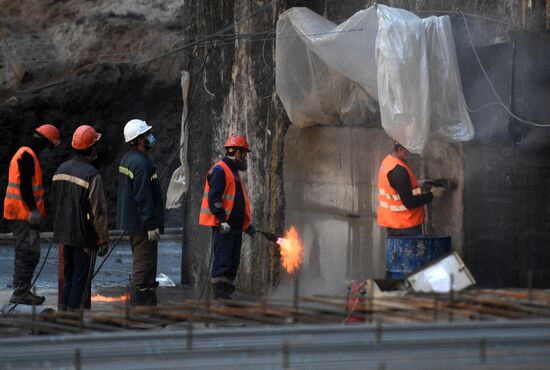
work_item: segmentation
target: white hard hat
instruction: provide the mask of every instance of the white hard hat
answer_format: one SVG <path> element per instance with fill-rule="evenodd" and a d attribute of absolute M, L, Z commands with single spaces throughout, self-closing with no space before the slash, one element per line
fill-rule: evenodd
<path fill-rule="evenodd" d="M 153 128 L 144 121 L 139 119 L 132 119 L 125 125 L 124 130 L 124 138 L 127 143 L 133 140 L 139 136 Z"/>

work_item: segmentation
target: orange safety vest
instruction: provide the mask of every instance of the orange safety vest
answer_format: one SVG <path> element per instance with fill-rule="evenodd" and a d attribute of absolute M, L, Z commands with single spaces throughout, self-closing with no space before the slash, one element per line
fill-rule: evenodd
<path fill-rule="evenodd" d="M 28 147 L 21 147 L 15 154 L 11 160 L 9 170 L 8 184 L 4 201 L 4 207 L 3 218 L 10 220 L 28 220 L 30 216 L 30 211 L 22 198 L 20 189 L 21 181 L 18 161 L 24 153 L 28 153 L 33 157 L 35 166 L 34 171 L 34 175 L 32 178 L 32 191 L 36 204 L 41 216 L 45 218 L 44 187 L 42 177 L 42 171 L 37 157 L 32 149 Z"/>
<path fill-rule="evenodd" d="M 225 175 L 225 186 L 222 198 L 222 207 L 225 211 L 228 220 L 234 205 L 236 190 L 236 185 L 235 178 L 231 170 L 223 161 L 220 161 L 210 168 L 209 175 L 215 166 L 219 165 L 223 168 Z M 209 206 L 208 198 L 210 187 L 208 183 L 208 179 L 206 179 L 204 191 L 201 206 L 199 222 L 200 225 L 209 226 L 219 226 L 219 222 L 215 215 L 211 213 Z M 251 222 L 251 218 L 250 205 L 248 197 L 240 175 L 238 174 L 245 202 L 245 212 L 243 226 L 243 230 L 247 230 Z"/>
<path fill-rule="evenodd" d="M 388 177 L 388 173 L 398 165 L 402 166 L 407 170 L 410 180 L 413 195 L 420 195 L 422 192 L 419 183 L 408 165 L 404 162 L 389 154 L 383 161 L 380 168 L 378 176 L 378 185 L 379 191 L 378 198 L 379 202 L 378 209 L 378 225 L 397 229 L 413 227 L 424 223 L 424 206 L 417 207 L 412 209 L 407 209 L 404 205 L 398 193 L 390 184 Z"/>

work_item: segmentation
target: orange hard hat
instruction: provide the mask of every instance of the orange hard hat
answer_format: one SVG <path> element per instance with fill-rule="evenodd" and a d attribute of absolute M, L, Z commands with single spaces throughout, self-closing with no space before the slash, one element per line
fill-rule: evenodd
<path fill-rule="evenodd" d="M 249 146 L 246 137 L 243 135 L 239 135 L 234 134 L 230 135 L 226 142 L 224 147 L 227 148 L 233 148 L 231 147 L 244 149 L 249 152 L 250 152 Z"/>
<path fill-rule="evenodd" d="M 81 125 L 74 132 L 71 145 L 75 149 L 81 150 L 86 149 L 92 146 L 101 138 L 102 134 L 96 132 L 96 131 L 92 126 L 86 125 Z"/>
<path fill-rule="evenodd" d="M 44 137 L 48 139 L 53 145 L 57 146 L 60 142 L 60 135 L 58 129 L 54 126 L 50 124 L 44 124 L 34 130 L 36 131 Z"/>

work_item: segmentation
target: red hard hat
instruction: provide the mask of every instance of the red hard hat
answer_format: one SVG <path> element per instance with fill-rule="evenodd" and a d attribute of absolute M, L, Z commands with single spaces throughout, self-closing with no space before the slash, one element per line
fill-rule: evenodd
<path fill-rule="evenodd" d="M 50 124 L 44 124 L 34 130 L 36 131 L 49 140 L 53 145 L 57 146 L 60 142 L 60 135 L 58 129 L 54 126 Z"/>
<path fill-rule="evenodd" d="M 94 128 L 88 125 L 80 125 L 75 131 L 73 135 L 72 142 L 71 146 L 75 149 L 81 150 L 86 149 L 92 146 L 101 138 L 102 134 L 96 132 Z"/>
<path fill-rule="evenodd" d="M 240 135 L 232 134 L 227 140 L 224 147 L 228 148 L 232 147 L 245 149 L 246 151 L 250 152 L 249 146 L 246 138 L 244 135 Z"/>

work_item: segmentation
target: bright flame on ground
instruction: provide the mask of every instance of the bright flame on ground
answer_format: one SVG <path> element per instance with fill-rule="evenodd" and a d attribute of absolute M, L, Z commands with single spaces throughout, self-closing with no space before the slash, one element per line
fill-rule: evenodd
<path fill-rule="evenodd" d="M 303 247 L 302 243 L 294 226 L 291 226 L 289 230 L 285 233 L 284 238 L 279 238 L 277 242 L 280 247 L 280 251 L 282 259 L 282 264 L 286 271 L 291 274 L 300 267 L 303 257 Z"/>
<path fill-rule="evenodd" d="M 114 297 L 110 297 L 104 296 L 100 294 L 98 294 L 91 297 L 92 302 L 124 302 L 129 296 L 130 295 L 126 294 L 120 296 Z"/>

